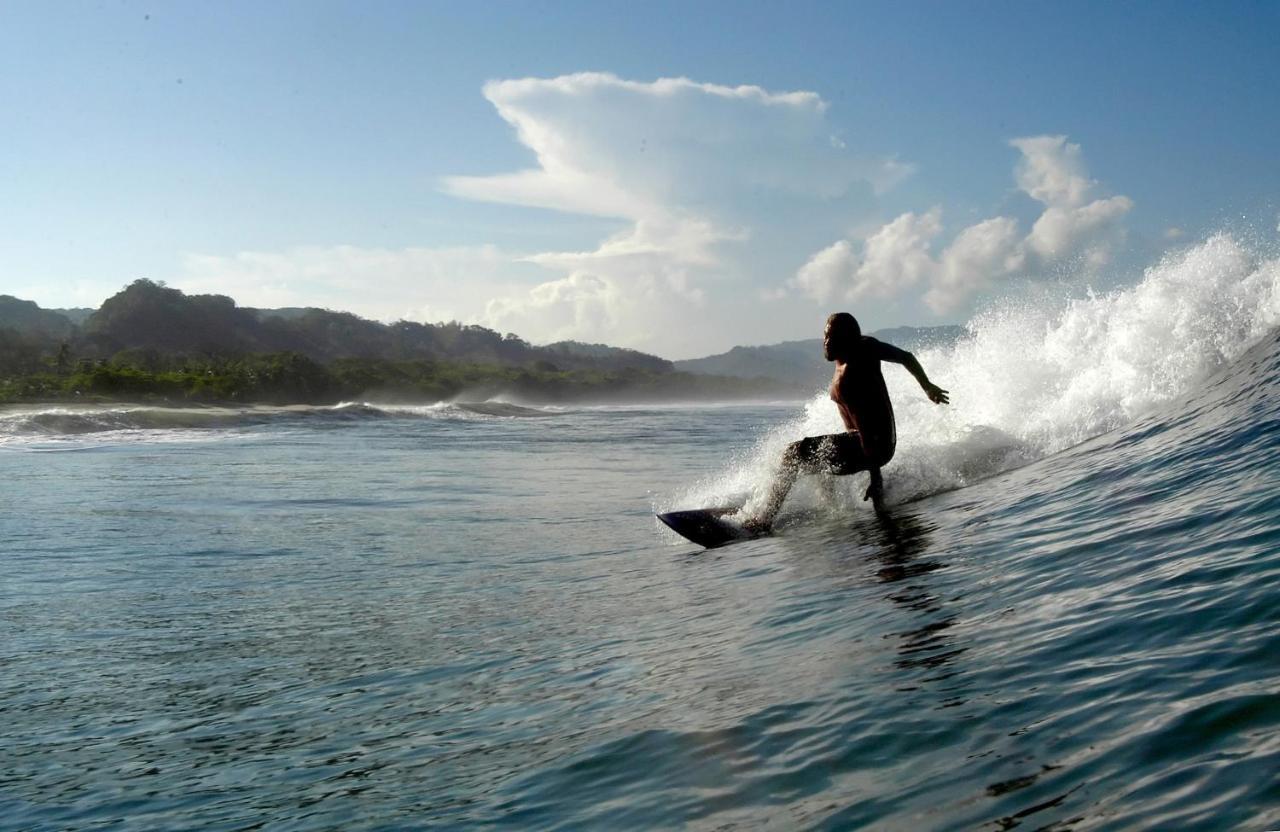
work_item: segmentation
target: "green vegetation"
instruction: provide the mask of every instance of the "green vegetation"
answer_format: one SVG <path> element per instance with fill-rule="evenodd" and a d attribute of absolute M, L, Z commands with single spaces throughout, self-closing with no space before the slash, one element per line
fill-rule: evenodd
<path fill-rule="evenodd" d="M 461 323 L 424 324 L 402 321 L 387 325 L 346 313 L 318 309 L 256 310 L 238 307 L 231 298 L 213 295 L 190 296 L 159 283 L 139 279 L 78 322 L 25 301 L 0 296 L 0 401 L 114 400 L 213 403 L 323 404 L 359 398 L 407 402 L 433 402 L 461 396 L 479 399 L 499 394 L 515 395 L 532 402 L 761 398 L 808 392 L 775 380 L 731 378 L 677 372 L 670 361 L 631 350 L 572 342 L 536 347 L 513 335 Z"/>
<path fill-rule="evenodd" d="M 149 356 L 152 367 L 141 366 L 135 357 L 124 355 L 100 363 L 82 362 L 77 368 L 60 371 L 50 365 L 41 371 L 0 377 L 0 402 L 78 400 L 164 401 L 170 403 L 214 403 L 321 404 L 361 398 L 383 401 L 437 401 L 462 396 L 483 399 L 500 393 L 514 395 L 531 402 L 711 399 L 770 397 L 783 393 L 775 382 L 634 369 L 612 370 L 560 370 L 552 366 L 517 367 L 453 362 L 411 361 L 396 362 L 378 359 L 341 359 L 324 366 L 298 353 L 275 353 L 204 362 L 168 362 Z"/>

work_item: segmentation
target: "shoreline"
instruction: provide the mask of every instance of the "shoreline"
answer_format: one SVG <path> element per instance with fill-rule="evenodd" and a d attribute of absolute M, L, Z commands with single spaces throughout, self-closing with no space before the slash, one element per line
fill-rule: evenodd
<path fill-rule="evenodd" d="M 279 409 L 299 408 L 338 409 L 344 406 L 380 408 L 425 408 L 449 406 L 504 405 L 532 408 L 616 408 L 620 409 L 726 407 L 747 406 L 766 407 L 804 404 L 809 399 L 801 395 L 769 397 L 661 399 L 589 399 L 542 401 L 514 399 L 500 395 L 488 398 L 457 397 L 438 400 L 392 400 L 367 397 L 357 397 L 335 401 L 244 401 L 238 400 L 178 401 L 161 399 L 120 398 L 32 399 L 0 401 L 0 414 L 54 408 L 146 408 L 178 410 Z"/>

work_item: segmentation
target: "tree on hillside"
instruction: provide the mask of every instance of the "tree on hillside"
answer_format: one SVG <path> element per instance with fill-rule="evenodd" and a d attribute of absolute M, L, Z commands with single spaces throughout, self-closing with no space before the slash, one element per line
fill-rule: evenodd
<path fill-rule="evenodd" d="M 235 357 L 255 353 L 295 352 L 322 364 L 349 357 L 395 361 L 458 361 L 470 363 L 529 367 L 543 361 L 565 369 L 612 370 L 635 367 L 654 372 L 671 372 L 672 364 L 656 356 L 604 346 L 563 342 L 547 347 L 536 347 L 511 332 L 504 335 L 486 327 L 458 322 L 426 324 L 401 321 L 388 325 L 347 313 L 315 308 L 292 310 L 286 315 L 238 307 L 231 298 L 219 295 L 189 295 L 161 283 L 141 278 L 107 300 L 85 323 L 82 340 L 75 345 L 80 353 L 100 360 L 120 354 L 122 363 L 153 368 L 191 358 Z"/>
<path fill-rule="evenodd" d="M 257 318 L 247 310 L 238 308 L 231 298 L 218 295 L 185 295 L 180 291 L 146 279 L 139 279 L 109 299 L 85 322 L 84 337 L 89 346 L 103 356 L 127 349 L 155 349 L 174 354 L 231 354 L 253 350 L 259 346 Z"/>

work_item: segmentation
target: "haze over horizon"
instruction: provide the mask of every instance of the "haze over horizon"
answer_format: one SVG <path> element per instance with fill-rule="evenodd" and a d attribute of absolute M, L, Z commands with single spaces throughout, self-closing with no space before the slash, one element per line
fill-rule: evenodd
<path fill-rule="evenodd" d="M 585 4 L 367 8 L 343 3 L 153 7 L 129 2 L 98 8 L 51 4 L 10 7 L 3 12 L 0 160 L 0 291 L 53 307 L 94 307 L 139 276 L 257 307 L 319 306 L 375 318 L 478 323 L 540 343 L 574 338 L 684 359 L 750 345 L 816 337 L 827 311 L 848 307 L 871 329 L 958 323 L 999 298 L 1127 285 L 1160 256 L 1228 228 L 1275 246 L 1280 171 L 1273 158 L 1280 5 L 985 5 L 980 13 L 949 6 L 828 8 L 812 4 L 748 14 L 729 4 L 655 4 L 624 12 Z"/>

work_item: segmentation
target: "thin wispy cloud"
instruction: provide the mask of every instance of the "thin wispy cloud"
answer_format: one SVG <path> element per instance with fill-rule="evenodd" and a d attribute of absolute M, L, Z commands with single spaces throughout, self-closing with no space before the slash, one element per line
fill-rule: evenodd
<path fill-rule="evenodd" d="M 350 311 L 385 322 L 398 319 L 421 321 L 472 319 L 495 290 L 513 291 L 521 268 L 515 258 L 493 246 L 388 249 L 342 245 L 299 247 L 282 251 L 245 251 L 229 256 L 193 254 L 184 258 L 183 273 L 172 283 L 186 292 L 228 294 L 242 305 L 267 308 L 308 306 Z"/>

